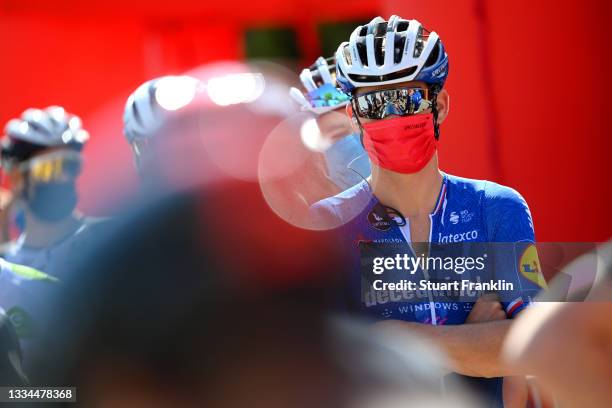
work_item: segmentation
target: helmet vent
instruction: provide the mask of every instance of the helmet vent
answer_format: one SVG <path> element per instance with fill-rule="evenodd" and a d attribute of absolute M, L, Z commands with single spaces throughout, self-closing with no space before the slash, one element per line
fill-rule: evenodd
<path fill-rule="evenodd" d="M 397 26 L 397 32 L 404 32 L 408 30 L 409 22 L 407 21 L 400 21 Z"/>
<path fill-rule="evenodd" d="M 343 53 L 344 57 L 347 62 L 348 65 L 353 65 L 352 57 L 348 46 L 345 46 L 343 49 Z"/>
<path fill-rule="evenodd" d="M 428 67 L 433 65 L 438 61 L 440 53 L 440 41 L 438 40 L 429 56 L 424 65 L 424 67 Z"/>
<path fill-rule="evenodd" d="M 374 45 L 375 55 L 376 65 L 381 66 L 384 64 L 385 50 L 385 46 L 386 38 L 384 37 L 378 37 L 374 39 Z"/>
<path fill-rule="evenodd" d="M 413 66 L 396 72 L 380 76 L 363 75 L 349 74 L 349 78 L 353 81 L 363 83 L 372 83 L 388 81 L 402 78 L 407 77 L 415 73 L 417 69 L 417 66 Z"/>
<path fill-rule="evenodd" d="M 406 35 L 402 35 L 400 36 L 396 36 L 395 38 L 394 55 L 394 63 L 397 64 L 401 61 L 406 40 Z"/>
<path fill-rule="evenodd" d="M 424 44 L 423 31 L 422 27 L 420 27 L 417 34 L 417 37 L 414 49 L 413 57 L 415 58 L 419 58 L 424 48 Z"/>
<path fill-rule="evenodd" d="M 377 24 L 374 29 L 373 33 L 375 37 L 384 37 L 386 33 L 388 24 L 387 22 L 383 22 L 378 24 Z"/>
<path fill-rule="evenodd" d="M 361 38 L 356 44 L 358 55 L 360 59 L 363 66 L 366 67 L 368 66 L 367 53 L 367 48 L 365 42 L 365 38 Z"/>

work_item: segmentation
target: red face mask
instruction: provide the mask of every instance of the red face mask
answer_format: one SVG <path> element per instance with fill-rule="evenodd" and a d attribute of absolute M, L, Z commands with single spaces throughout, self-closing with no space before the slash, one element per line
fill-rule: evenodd
<path fill-rule="evenodd" d="M 417 115 L 403 116 L 391 119 L 372 122 L 363 124 L 363 141 L 365 149 L 373 163 L 381 167 L 395 172 L 407 174 L 419 172 L 431 159 L 437 148 L 437 141 L 434 134 L 433 114 L 419 114 Z"/>

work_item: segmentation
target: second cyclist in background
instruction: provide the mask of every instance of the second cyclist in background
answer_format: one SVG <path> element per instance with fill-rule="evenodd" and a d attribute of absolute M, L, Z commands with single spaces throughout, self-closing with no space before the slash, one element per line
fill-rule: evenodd
<path fill-rule="evenodd" d="M 290 96 L 301 105 L 302 110 L 310 112 L 314 115 L 323 140 L 331 146 L 324 151 L 325 165 L 329 177 L 341 191 L 353 186 L 371 175 L 370 163 L 361 143 L 359 133 L 354 132 L 349 120 L 346 116 L 345 111 L 351 97 L 337 87 L 335 58 L 325 59 L 320 56 L 313 65 L 301 72 L 300 79 L 306 91 L 306 95 L 296 88 L 291 88 Z"/>

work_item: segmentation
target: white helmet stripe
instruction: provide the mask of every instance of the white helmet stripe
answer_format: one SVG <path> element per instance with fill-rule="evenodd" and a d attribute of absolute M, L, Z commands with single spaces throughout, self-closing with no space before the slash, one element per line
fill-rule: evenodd
<path fill-rule="evenodd" d="M 313 91 L 317 88 L 315 83 L 313 79 L 311 71 L 308 69 L 303 69 L 300 75 L 300 79 L 301 81 L 304 85 L 308 92 L 312 92 Z"/>
<path fill-rule="evenodd" d="M 431 33 L 427 42 L 418 59 L 415 60 L 417 67 L 416 73 L 420 71 L 426 62 L 433 48 L 438 37 L 436 33 Z"/>
<path fill-rule="evenodd" d="M 399 21 L 399 17 L 397 15 L 393 15 L 389 18 L 387 26 L 387 33 L 391 32 L 395 32 L 397 25 Z"/>
<path fill-rule="evenodd" d="M 124 125 L 124 134 L 130 144 L 139 138 L 150 138 L 165 122 L 170 111 L 182 108 L 184 105 L 177 107 L 167 107 L 163 104 L 170 99 L 173 104 L 175 102 L 172 97 L 181 93 L 180 91 L 188 88 L 190 92 L 194 92 L 191 99 L 185 103 L 189 104 L 195 97 L 198 88 L 199 80 L 189 76 L 163 76 L 148 81 L 140 85 L 127 99 L 124 111 L 123 123 Z M 177 89 L 177 94 L 171 91 Z"/>
<path fill-rule="evenodd" d="M 356 43 L 352 41 L 349 45 L 349 51 L 351 55 L 352 67 L 358 69 L 364 69 L 364 67 L 358 53 Z"/>
<path fill-rule="evenodd" d="M 290 87 L 290 96 L 300 105 L 302 109 L 308 109 L 310 106 L 310 104 L 306 98 L 300 90 L 294 87 Z"/>
<path fill-rule="evenodd" d="M 413 44 L 414 39 L 410 37 L 409 33 L 408 31 L 405 35 L 405 39 L 404 46 L 402 51 L 402 55 L 400 60 L 400 64 L 404 65 L 406 61 L 410 58 L 410 54 L 409 50 L 414 46 L 414 42 Z"/>
<path fill-rule="evenodd" d="M 394 64 L 394 58 L 395 38 L 395 34 L 392 30 L 391 32 L 387 31 L 385 39 L 385 50 L 384 65 L 389 66 Z"/>
<path fill-rule="evenodd" d="M 369 33 L 366 37 L 367 62 L 367 69 L 373 71 L 377 70 L 376 69 L 375 46 L 374 48 L 374 35 Z"/>
<path fill-rule="evenodd" d="M 414 20 L 409 20 L 409 26 L 407 34 L 407 42 L 410 41 L 410 49 L 415 49 L 418 33 L 420 31 L 421 25 L 418 21 Z M 403 59 L 406 58 L 407 62 L 414 59 L 414 52 L 405 54 Z M 417 65 L 412 63 L 409 65 Z"/>
<path fill-rule="evenodd" d="M 358 39 L 362 26 L 358 26 L 358 27 L 354 29 L 349 38 L 349 42 L 352 43 Z"/>
<path fill-rule="evenodd" d="M 332 84 L 333 85 L 334 83 L 327 62 L 324 58 L 320 57 L 317 61 L 318 69 L 320 75 L 324 83 Z"/>
<path fill-rule="evenodd" d="M 155 87 L 144 86 L 137 89 L 135 93 L 135 103 L 133 108 L 137 110 L 137 114 L 140 120 L 137 127 L 139 133 L 145 133 L 148 126 L 153 123 L 157 123 L 154 112 L 152 110 L 152 103 L 151 99 L 154 98 L 154 91 Z"/>
<path fill-rule="evenodd" d="M 422 66 L 426 61 L 436 45 L 437 41 L 439 37 L 436 32 L 430 32 L 428 40 L 420 56 L 420 60 L 422 60 L 420 64 L 418 64 Z"/>
<path fill-rule="evenodd" d="M 385 21 L 381 16 L 377 16 L 368 23 L 368 25 L 367 25 L 369 30 L 374 28 L 377 25 L 381 23 L 384 23 Z"/>

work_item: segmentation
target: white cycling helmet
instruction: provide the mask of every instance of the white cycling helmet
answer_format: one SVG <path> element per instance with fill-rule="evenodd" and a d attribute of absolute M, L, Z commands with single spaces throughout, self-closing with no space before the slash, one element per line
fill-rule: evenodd
<path fill-rule="evenodd" d="M 305 96 L 299 89 L 292 87 L 290 90 L 290 95 L 296 102 L 300 104 L 303 110 L 310 111 L 318 115 L 346 106 L 350 102 L 350 97 L 337 87 L 336 78 L 336 69 L 334 57 L 327 60 L 320 56 L 312 66 L 303 70 L 300 75 L 300 79 L 307 92 Z"/>
<path fill-rule="evenodd" d="M 28 109 L 22 113 L 21 117 L 9 121 L 6 125 L 1 145 L 3 166 L 14 160 L 21 162 L 27 160 L 36 152 L 53 147 L 66 147 L 80 152 L 89 137 L 89 133 L 83 129 L 81 120 L 78 116 L 68 113 L 60 106 L 51 106 L 44 109 Z"/>
<path fill-rule="evenodd" d="M 137 139 L 147 139 L 153 136 L 166 120 L 168 114 L 186 106 L 195 98 L 199 85 L 199 80 L 189 76 L 164 76 L 146 82 L 138 87 L 128 98 L 125 106 L 123 119 L 124 125 L 124 134 L 129 143 L 133 144 Z"/>
<path fill-rule="evenodd" d="M 376 17 L 366 25 L 357 27 L 350 36 L 350 40 L 341 44 L 336 52 L 338 85 L 347 93 L 351 93 L 355 88 L 390 84 L 408 81 L 423 81 L 431 85 L 442 87 L 448 75 L 448 58 L 438 34 L 426 30 L 418 20 L 406 20 L 394 15 L 387 21 L 380 17 Z"/>

